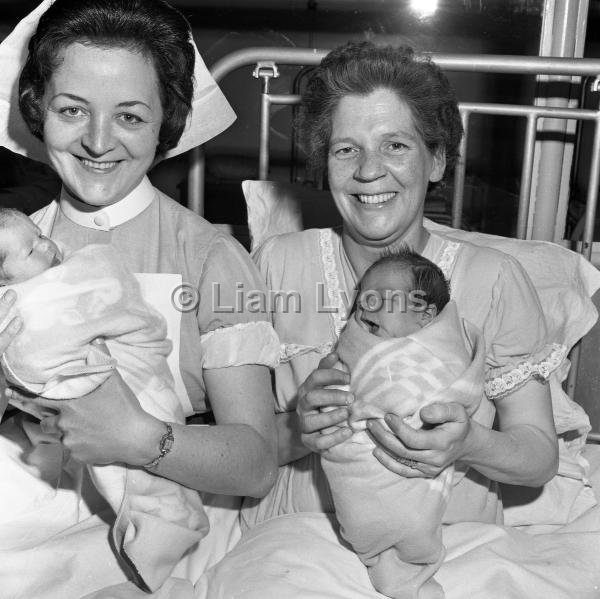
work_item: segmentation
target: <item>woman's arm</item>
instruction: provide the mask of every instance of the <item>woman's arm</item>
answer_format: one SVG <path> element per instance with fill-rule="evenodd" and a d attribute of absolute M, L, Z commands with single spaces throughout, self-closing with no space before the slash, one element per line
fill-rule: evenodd
<path fill-rule="evenodd" d="M 276 456 L 276 436 L 273 412 L 274 401 L 270 389 L 270 375 L 266 366 L 247 365 L 220 369 L 206 370 L 204 375 L 207 391 L 217 424 L 213 426 L 174 426 L 175 442 L 173 449 L 159 464 L 157 473 L 190 487 L 219 494 L 262 497 L 269 491 L 275 479 L 277 469 Z M 156 457 L 156 434 L 154 440 L 154 452 Z"/>
<path fill-rule="evenodd" d="M 282 466 L 291 462 L 300 459 L 311 452 L 302 442 L 301 436 L 300 423 L 296 412 L 283 412 L 275 415 L 277 432 L 278 446 L 277 454 L 278 456 L 278 464 Z"/>
<path fill-rule="evenodd" d="M 248 365 L 205 371 L 205 382 L 217 424 L 213 426 L 199 426 L 173 425 L 174 441 L 173 448 L 160 462 L 157 468 L 151 471 L 192 488 L 219 494 L 261 496 L 267 493 L 276 477 L 276 443 L 268 367 Z M 159 443 L 166 430 L 164 423 L 143 411 L 134 395 L 118 374 L 114 374 L 101 386 L 85 397 L 64 402 L 54 402 L 40 398 L 35 401 L 47 407 L 60 410 L 59 414 L 42 419 L 42 428 L 47 432 L 60 432 L 63 436 L 63 443 L 75 458 L 86 463 L 102 464 L 120 462 L 135 466 L 142 466 L 151 462 L 159 454 Z"/>
<path fill-rule="evenodd" d="M 489 478 L 504 483 L 536 487 L 544 484 L 556 475 L 558 467 L 558 446 L 552 411 L 549 386 L 535 381 L 530 381 L 524 387 L 497 401 L 499 431 L 490 430 L 475 423 L 472 425 L 473 434 L 469 449 L 461 459 Z"/>
<path fill-rule="evenodd" d="M 406 477 L 434 476 L 450 463 L 459 460 L 471 466 L 492 480 L 504 483 L 536 487 L 544 484 L 556 474 L 558 463 L 557 439 L 553 421 L 549 386 L 532 380 L 520 389 L 497 401 L 497 407 L 499 430 L 490 430 L 469 418 L 460 404 L 431 404 L 420 411 L 423 421 L 431 426 L 415 431 L 395 415 L 388 415 L 385 420 L 391 431 L 379 422 L 371 421 L 369 428 L 376 442 L 382 446 L 373 452 L 381 463 L 394 472 Z M 408 465 L 399 460 L 411 460 L 415 462 Z"/>

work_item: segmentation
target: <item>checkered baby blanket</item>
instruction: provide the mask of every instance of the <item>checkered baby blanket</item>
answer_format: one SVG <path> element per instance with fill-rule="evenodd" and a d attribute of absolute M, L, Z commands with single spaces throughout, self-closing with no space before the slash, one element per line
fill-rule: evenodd
<path fill-rule="evenodd" d="M 449 467 L 435 478 L 404 478 L 386 469 L 372 454 L 375 445 L 365 430 L 366 419 L 381 418 L 387 413 L 398 414 L 415 429 L 423 426 L 418 413 L 424 405 L 434 402 L 460 402 L 471 415 L 477 408 L 483 395 L 484 363 L 485 352 L 482 337 L 474 326 L 459 318 L 455 304 L 451 301 L 431 323 L 416 333 L 404 338 L 382 339 L 365 331 L 352 316 L 343 331 L 337 347 L 338 354 L 351 373 L 350 389 L 355 396 L 349 421 L 355 432 L 352 438 L 324 453 L 322 463 L 330 485 L 342 534 L 370 569 L 384 567 L 382 556 L 391 548 L 406 566 L 406 586 L 419 586 L 434 574 L 443 556 L 441 536 L 441 521 L 452 483 L 453 468 Z M 395 561 L 394 576 L 402 578 L 401 567 Z"/>

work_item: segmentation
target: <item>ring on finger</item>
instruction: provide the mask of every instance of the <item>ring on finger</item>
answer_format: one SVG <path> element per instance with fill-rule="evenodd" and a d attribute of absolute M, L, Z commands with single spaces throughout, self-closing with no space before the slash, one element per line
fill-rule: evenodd
<path fill-rule="evenodd" d="M 56 435 L 62 439 L 64 433 L 58 426 L 55 416 L 47 416 L 40 421 L 40 427 L 43 433 L 47 434 Z"/>
<path fill-rule="evenodd" d="M 412 469 L 416 469 L 417 467 L 418 462 L 412 459 L 401 457 L 400 457 L 396 460 L 400 463 Z"/>

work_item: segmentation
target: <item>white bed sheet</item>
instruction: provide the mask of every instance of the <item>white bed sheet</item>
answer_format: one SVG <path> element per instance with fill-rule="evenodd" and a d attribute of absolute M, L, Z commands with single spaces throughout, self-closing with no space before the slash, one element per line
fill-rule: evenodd
<path fill-rule="evenodd" d="M 478 523 L 461 523 L 445 527 L 444 537 L 447 553 L 445 561 L 436 577 L 445 589 L 447 599 L 600 599 L 600 506 L 595 506 L 571 523 L 549 532 L 535 534 L 514 528 Z M 373 590 L 364 567 L 355 555 L 340 542 L 334 523 L 325 514 L 306 513 L 281 516 L 260 524 L 245 534 L 235 548 L 219 563 L 202 576 L 196 584 L 196 597 L 200 599 L 231 599 L 239 597 L 250 599 L 376 599 L 384 597 Z M 587 445 L 584 453 L 592 466 L 593 487 L 600 490 L 600 445 Z"/>

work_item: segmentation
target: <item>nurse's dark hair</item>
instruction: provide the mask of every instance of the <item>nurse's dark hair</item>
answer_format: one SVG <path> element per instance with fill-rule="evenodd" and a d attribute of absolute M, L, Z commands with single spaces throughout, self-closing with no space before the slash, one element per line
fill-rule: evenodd
<path fill-rule="evenodd" d="M 446 160 L 446 174 L 451 173 L 459 153 L 459 147 L 463 129 L 455 93 L 446 77 L 435 63 L 406 46 L 379 46 L 369 42 L 349 42 L 329 52 L 308 78 L 302 97 L 301 107 L 296 124 L 303 149 L 307 155 L 309 172 L 319 178 L 326 170 L 329 143 L 332 127 L 332 116 L 341 99 L 349 95 L 365 96 L 380 88 L 392 90 L 410 109 L 415 127 L 430 152 L 444 151 Z"/>
<path fill-rule="evenodd" d="M 56 0 L 41 17 L 36 31 L 29 43 L 29 53 L 19 81 L 19 108 L 31 132 L 43 141 L 43 98 L 47 84 L 61 60 L 61 50 L 75 42 L 106 48 L 124 48 L 141 53 L 151 59 L 157 74 L 163 112 L 157 154 L 162 154 L 176 146 L 183 132 L 192 103 L 195 54 L 191 39 L 191 28 L 184 16 L 163 0 Z"/>

